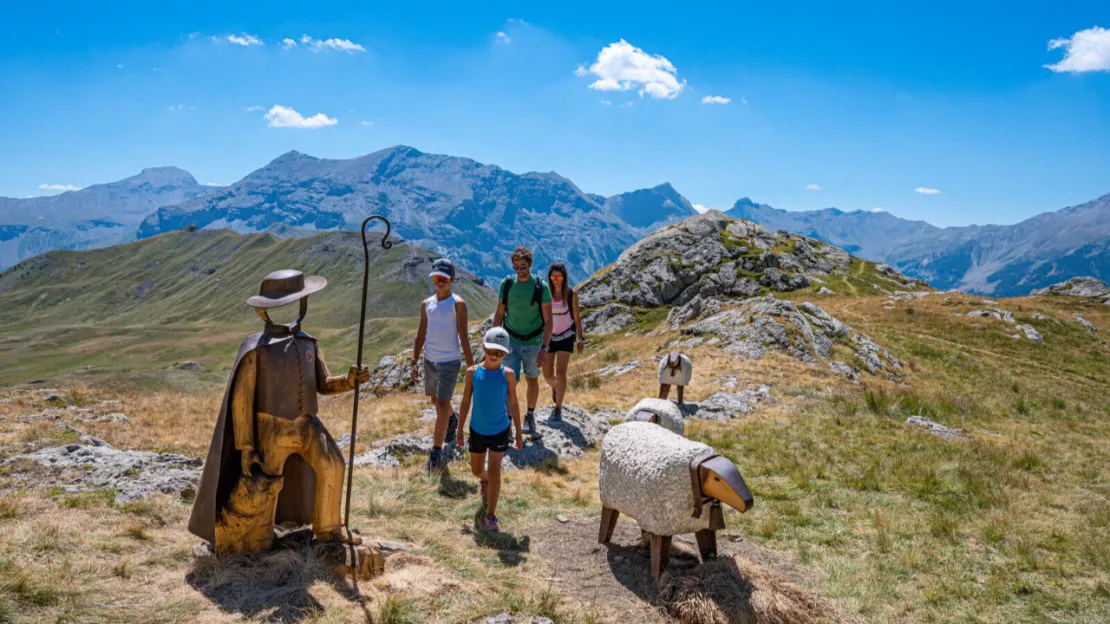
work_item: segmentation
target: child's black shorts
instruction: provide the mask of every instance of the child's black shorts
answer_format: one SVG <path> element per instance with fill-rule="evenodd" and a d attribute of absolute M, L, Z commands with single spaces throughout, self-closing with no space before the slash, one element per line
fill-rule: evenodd
<path fill-rule="evenodd" d="M 471 428 L 468 446 L 470 452 L 480 454 L 489 451 L 504 453 L 509 448 L 511 436 L 511 425 L 503 431 L 497 434 L 491 435 L 484 435 L 477 432 Z"/>

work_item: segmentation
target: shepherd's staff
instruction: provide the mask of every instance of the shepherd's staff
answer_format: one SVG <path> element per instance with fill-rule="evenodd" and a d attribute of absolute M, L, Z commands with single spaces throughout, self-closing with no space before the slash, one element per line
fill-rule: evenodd
<path fill-rule="evenodd" d="M 369 269 L 369 251 L 366 227 L 371 221 L 376 219 L 380 220 L 385 224 L 386 230 L 380 242 L 381 247 L 387 250 L 392 247 L 392 243 L 388 240 L 391 230 L 391 223 L 385 218 L 378 215 L 372 215 L 364 220 L 360 229 L 364 251 L 364 273 L 362 290 L 356 366 L 361 370 L 362 364 Z M 347 488 L 345 502 L 344 526 L 349 541 L 353 541 L 349 526 L 355 449 L 357 433 L 357 426 L 360 386 L 356 379 L 354 390 L 353 407 L 347 478 Z M 357 562 L 354 545 L 350 544 L 350 559 L 357 586 Z"/>

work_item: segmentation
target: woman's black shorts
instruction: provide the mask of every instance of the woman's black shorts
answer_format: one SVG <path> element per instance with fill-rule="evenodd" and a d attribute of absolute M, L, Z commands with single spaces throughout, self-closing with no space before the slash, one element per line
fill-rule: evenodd
<path fill-rule="evenodd" d="M 573 353 L 575 344 L 576 336 L 573 334 L 568 337 L 561 340 L 554 340 L 549 344 L 549 353 L 558 353 L 560 352 Z"/>
<path fill-rule="evenodd" d="M 497 434 L 491 435 L 484 435 L 477 432 L 472 428 L 470 430 L 470 437 L 468 443 L 468 448 L 471 453 L 481 454 L 490 451 L 504 453 L 509 448 L 512 428 L 511 425 L 503 431 Z"/>

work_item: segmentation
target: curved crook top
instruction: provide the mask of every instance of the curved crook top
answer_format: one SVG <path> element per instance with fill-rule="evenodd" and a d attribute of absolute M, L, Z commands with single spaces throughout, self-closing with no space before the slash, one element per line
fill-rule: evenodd
<path fill-rule="evenodd" d="M 392 246 L 392 242 L 388 240 L 388 238 L 391 232 L 391 225 L 387 218 L 377 215 L 372 215 L 363 221 L 361 228 L 361 231 L 364 248 L 368 248 L 368 244 L 366 236 L 366 227 L 373 219 L 381 220 L 387 227 L 380 244 L 383 249 L 390 249 Z"/>

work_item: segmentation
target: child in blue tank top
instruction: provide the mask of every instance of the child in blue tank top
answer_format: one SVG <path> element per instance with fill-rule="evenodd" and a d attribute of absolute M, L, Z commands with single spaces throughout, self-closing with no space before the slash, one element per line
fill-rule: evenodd
<path fill-rule="evenodd" d="M 500 490 L 502 457 L 508 446 L 515 427 L 514 449 L 521 450 L 523 443 L 519 406 L 516 396 L 516 379 L 514 373 L 500 364 L 503 356 L 510 351 L 510 337 L 506 330 L 495 326 L 484 335 L 484 361 L 467 369 L 464 392 L 459 411 L 459 422 L 456 444 L 463 446 L 464 429 L 472 404 L 474 409 L 471 421 L 469 447 L 472 472 L 480 480 L 482 500 L 486 503 L 485 528 L 491 532 L 499 531 L 498 520 L 495 514 Z"/>

